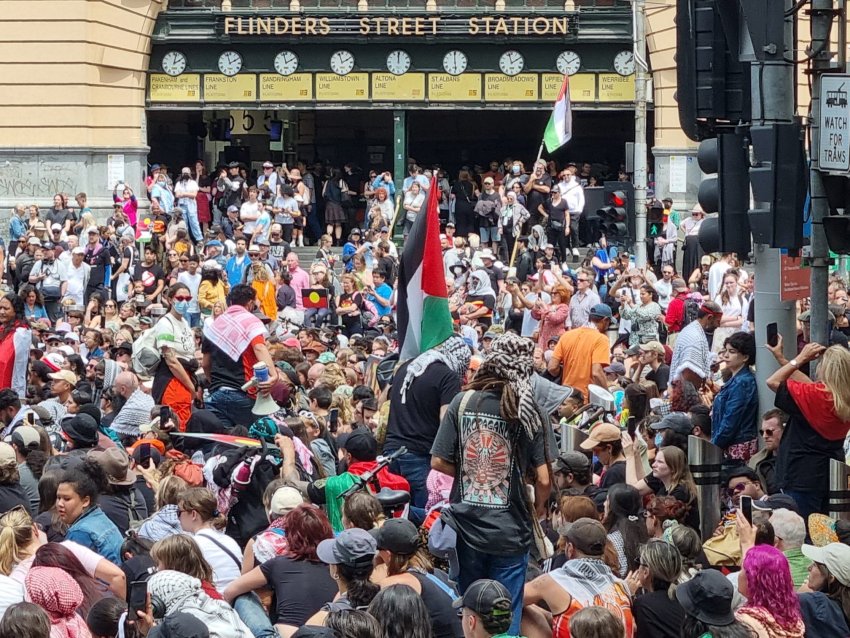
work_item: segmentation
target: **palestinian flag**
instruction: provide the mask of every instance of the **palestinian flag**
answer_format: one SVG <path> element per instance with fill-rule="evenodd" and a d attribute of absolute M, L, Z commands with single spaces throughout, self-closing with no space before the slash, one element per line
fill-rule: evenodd
<path fill-rule="evenodd" d="M 569 142 L 572 136 L 572 123 L 571 108 L 569 88 L 569 76 L 565 74 L 562 86 L 556 99 L 552 113 L 544 133 L 544 142 L 547 152 L 552 152 Z"/>
<path fill-rule="evenodd" d="M 426 209 L 418 214 L 404 245 L 399 268 L 397 314 L 401 361 L 413 358 L 425 351 L 440 344 L 453 334 L 453 323 L 449 310 L 441 245 L 438 207 L 439 185 L 434 177 L 428 195 Z"/>

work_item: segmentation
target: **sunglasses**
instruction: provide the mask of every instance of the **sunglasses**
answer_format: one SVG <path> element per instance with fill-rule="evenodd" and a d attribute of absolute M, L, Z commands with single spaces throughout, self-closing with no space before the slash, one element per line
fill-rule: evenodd
<path fill-rule="evenodd" d="M 176 301 L 191 301 L 193 297 L 189 296 L 175 296 L 174 299 Z"/>
<path fill-rule="evenodd" d="M 771 436 L 777 431 L 774 429 L 766 429 L 768 428 L 759 430 L 762 435 L 765 436 L 769 435 Z"/>
<path fill-rule="evenodd" d="M 736 494 L 745 490 L 748 485 L 752 485 L 754 483 L 747 481 L 749 482 L 744 482 L 738 483 L 733 486 L 727 490 L 731 494 Z"/>

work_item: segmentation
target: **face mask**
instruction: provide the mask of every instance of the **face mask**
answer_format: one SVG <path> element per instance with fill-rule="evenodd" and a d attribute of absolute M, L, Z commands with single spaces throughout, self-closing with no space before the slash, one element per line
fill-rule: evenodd
<path fill-rule="evenodd" d="M 173 305 L 175 311 L 182 316 L 187 314 L 189 309 L 189 301 L 175 301 Z"/>
<path fill-rule="evenodd" d="M 660 448 L 662 445 L 664 437 L 663 433 L 659 433 L 655 435 L 654 439 L 654 443 L 656 448 Z"/>
<path fill-rule="evenodd" d="M 520 170 L 520 167 L 518 166 L 513 166 L 512 169 L 512 173 L 515 174 L 519 174 Z"/>

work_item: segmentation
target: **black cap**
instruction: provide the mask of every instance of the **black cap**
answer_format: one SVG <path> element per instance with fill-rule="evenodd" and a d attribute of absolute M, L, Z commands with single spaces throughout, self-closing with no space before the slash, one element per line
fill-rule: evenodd
<path fill-rule="evenodd" d="M 337 439 L 339 447 L 345 449 L 355 459 L 359 461 L 374 461 L 377 457 L 378 446 L 377 441 L 373 435 L 365 428 L 357 428 L 350 433 Z"/>
<path fill-rule="evenodd" d="M 94 447 L 97 443 L 99 439 L 98 434 L 98 425 L 94 418 L 87 414 L 81 413 L 73 417 L 62 421 L 61 428 L 65 435 L 76 446 L 80 448 Z"/>
<path fill-rule="evenodd" d="M 590 459 L 583 453 L 576 451 L 571 451 L 560 455 L 555 461 L 554 468 L 555 472 L 570 473 L 581 473 L 588 472 L 591 467 Z"/>
<path fill-rule="evenodd" d="M 462 597 L 455 600 L 452 605 L 454 609 L 466 608 L 483 617 L 493 618 L 504 617 L 510 617 L 512 608 L 511 594 L 504 585 L 495 580 L 487 579 L 478 579 L 467 588 Z"/>
<path fill-rule="evenodd" d="M 676 596 L 686 613 L 707 624 L 721 626 L 728 626 L 736 620 L 732 609 L 733 587 L 730 581 L 717 570 L 709 569 L 698 572 L 691 580 L 678 586 L 676 590 Z"/>
<path fill-rule="evenodd" d="M 661 421 L 652 424 L 650 428 L 654 430 L 661 430 L 670 429 L 679 434 L 683 435 L 687 435 L 691 433 L 694 427 L 692 422 L 689 416 L 683 412 L 673 412 L 664 416 Z"/>
<path fill-rule="evenodd" d="M 370 531 L 376 541 L 378 550 L 387 550 L 393 553 L 407 555 L 414 554 L 420 547 L 420 537 L 416 527 L 410 520 L 393 518 L 385 522 L 382 527 Z"/>
<path fill-rule="evenodd" d="M 762 511 L 771 511 L 779 509 L 786 509 L 799 514 L 799 507 L 793 497 L 787 494 L 780 493 L 770 495 L 766 495 L 762 499 L 754 500 L 752 503 L 753 508 Z"/>

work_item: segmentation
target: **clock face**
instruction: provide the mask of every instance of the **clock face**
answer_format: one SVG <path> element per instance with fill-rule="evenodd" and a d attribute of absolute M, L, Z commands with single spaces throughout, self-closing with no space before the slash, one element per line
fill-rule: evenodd
<path fill-rule="evenodd" d="M 633 51 L 624 50 L 617 54 L 614 59 L 614 68 L 617 73 L 623 76 L 632 75 L 635 71 L 635 61 Z"/>
<path fill-rule="evenodd" d="M 524 67 L 524 58 L 520 53 L 514 50 L 509 50 L 502 54 L 499 60 L 499 67 L 503 74 L 509 76 L 514 76 L 520 73 Z"/>
<path fill-rule="evenodd" d="M 396 75 L 401 75 L 405 73 L 410 69 L 411 63 L 411 58 L 409 54 L 402 50 L 393 50 L 387 57 L 387 69 L 392 73 Z"/>
<path fill-rule="evenodd" d="M 443 61 L 443 67 L 446 72 L 452 75 L 460 75 L 467 69 L 468 61 L 466 54 L 458 50 L 452 50 L 445 54 Z"/>
<path fill-rule="evenodd" d="M 280 51 L 275 57 L 274 62 L 274 66 L 277 73 L 283 76 L 289 76 L 297 70 L 299 62 L 297 55 L 291 51 Z"/>
<path fill-rule="evenodd" d="M 237 75 L 242 68 L 243 60 L 240 54 L 234 51 L 226 51 L 220 55 L 218 62 L 218 67 L 222 74 L 229 76 Z"/>
<path fill-rule="evenodd" d="M 333 72 L 339 75 L 346 75 L 353 70 L 355 61 L 352 53 L 345 50 L 340 50 L 333 53 L 330 59 L 330 67 Z"/>
<path fill-rule="evenodd" d="M 164 72 L 171 76 L 177 76 L 183 73 L 187 65 L 187 61 L 186 57 L 183 53 L 176 51 L 169 51 L 164 56 L 162 62 L 162 68 Z"/>
<path fill-rule="evenodd" d="M 560 53 L 557 58 L 556 62 L 558 71 L 563 75 L 573 75 L 579 71 L 581 64 L 581 58 L 576 52 L 567 50 Z"/>

